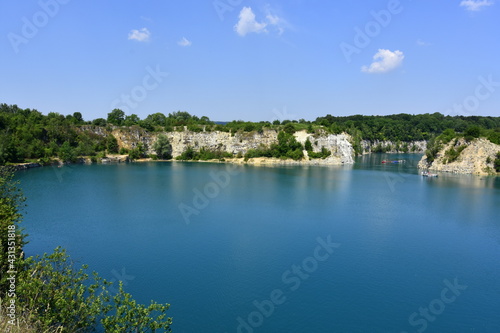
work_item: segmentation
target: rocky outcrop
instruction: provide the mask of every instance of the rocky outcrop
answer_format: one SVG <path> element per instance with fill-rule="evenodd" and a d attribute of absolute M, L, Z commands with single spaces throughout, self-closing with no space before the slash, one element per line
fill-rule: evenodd
<path fill-rule="evenodd" d="M 114 128 L 111 133 L 116 138 L 120 148 L 133 149 L 140 143 L 142 143 L 148 154 L 154 154 L 153 147 L 159 135 L 162 134 L 168 138 L 172 147 L 172 154 L 174 158 L 182 154 L 189 146 L 197 150 L 203 148 L 211 150 L 218 150 L 230 153 L 234 155 L 243 155 L 250 149 L 256 149 L 262 146 L 269 147 L 270 145 L 278 142 L 278 131 L 267 129 L 261 132 L 239 132 L 235 133 L 215 131 L 211 132 L 195 132 L 184 130 L 180 131 L 157 133 L 150 133 L 139 127 L 132 127 L 128 128 Z M 327 158 L 318 160 L 314 160 L 316 164 L 353 164 L 353 148 L 349 141 L 350 137 L 346 134 L 332 135 L 334 134 L 326 134 L 317 135 L 309 134 L 305 131 L 298 131 L 294 135 L 298 141 L 304 144 L 308 138 L 313 145 L 313 151 L 320 152 L 322 148 L 325 148 L 333 153 Z"/>
<path fill-rule="evenodd" d="M 427 141 L 423 140 L 421 141 L 403 142 L 381 141 L 377 140 L 373 141 L 366 140 L 362 140 L 361 145 L 365 154 L 375 152 L 398 153 L 415 153 L 420 154 L 424 153 L 427 148 Z"/>
<path fill-rule="evenodd" d="M 101 159 L 101 163 L 105 164 L 110 163 L 122 163 L 130 161 L 128 155 L 109 155 Z"/>
<path fill-rule="evenodd" d="M 25 170 L 33 168 L 41 167 L 42 165 L 39 163 L 20 163 L 22 164 L 15 165 L 14 168 L 16 171 L 21 170 Z"/>
<path fill-rule="evenodd" d="M 468 143 L 464 139 L 454 140 L 443 146 L 432 163 L 428 163 L 426 155 L 424 155 L 418 165 L 419 168 L 433 171 L 448 172 L 460 174 L 466 174 L 485 175 L 496 174 L 493 164 L 497 153 L 500 152 L 500 145 L 495 144 L 484 138 L 480 138 Z M 456 151 L 462 150 L 456 160 L 449 162 L 449 155 L 445 154 L 452 149 Z"/>
<path fill-rule="evenodd" d="M 337 135 L 322 133 L 324 134 L 311 134 L 304 131 L 299 131 L 294 134 L 296 140 L 304 145 L 308 139 L 311 143 L 313 148 L 313 152 L 321 152 L 322 148 L 325 148 L 332 153 L 329 157 L 322 159 L 313 159 L 309 160 L 308 164 L 319 164 L 323 165 L 334 164 L 354 164 L 354 150 L 352 145 L 350 142 L 351 137 L 346 134 L 337 134 Z M 307 156 L 307 152 L 304 151 L 304 155 Z"/>

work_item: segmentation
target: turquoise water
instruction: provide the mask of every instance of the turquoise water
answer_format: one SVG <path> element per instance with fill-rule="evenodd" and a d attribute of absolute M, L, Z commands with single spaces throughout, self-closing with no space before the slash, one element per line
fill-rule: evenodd
<path fill-rule="evenodd" d="M 24 224 L 30 236 L 26 251 L 28 255 L 52 251 L 58 245 L 65 247 L 72 257 L 111 280 L 123 279 L 128 290 L 139 302 L 148 303 L 151 299 L 172 304 L 168 314 L 174 317 L 173 332 L 500 332 L 500 178 L 452 175 L 429 179 L 419 176 L 415 167 L 418 155 L 374 155 L 359 158 L 354 166 L 332 167 L 260 167 L 196 163 L 160 163 L 51 167 L 29 170 L 18 174 L 29 202 Z M 406 164 L 381 164 L 382 159 L 406 159 Z"/>

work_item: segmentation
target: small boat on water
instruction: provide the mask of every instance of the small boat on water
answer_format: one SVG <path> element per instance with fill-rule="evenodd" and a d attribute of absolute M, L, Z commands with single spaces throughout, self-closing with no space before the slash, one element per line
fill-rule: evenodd
<path fill-rule="evenodd" d="M 438 174 L 431 173 L 428 171 L 423 171 L 422 174 L 423 177 L 438 177 Z"/>

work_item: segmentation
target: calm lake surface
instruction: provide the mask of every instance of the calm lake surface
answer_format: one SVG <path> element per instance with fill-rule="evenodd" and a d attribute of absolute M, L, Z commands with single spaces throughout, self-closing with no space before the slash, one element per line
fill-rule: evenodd
<path fill-rule="evenodd" d="M 86 264 L 109 280 L 124 280 L 127 290 L 142 304 L 153 300 L 172 304 L 168 314 L 174 318 L 173 332 L 440 332 L 500 332 L 500 178 L 441 174 L 439 178 L 422 178 L 416 168 L 419 155 L 376 155 L 359 158 L 354 166 L 326 167 L 259 167 L 201 163 L 138 163 L 114 165 L 80 165 L 58 168 L 46 167 L 18 173 L 28 204 L 23 224 L 30 236 L 26 251 L 28 256 L 50 251 L 62 245 L 75 260 Z M 382 159 L 405 159 L 405 164 L 381 164 Z"/>

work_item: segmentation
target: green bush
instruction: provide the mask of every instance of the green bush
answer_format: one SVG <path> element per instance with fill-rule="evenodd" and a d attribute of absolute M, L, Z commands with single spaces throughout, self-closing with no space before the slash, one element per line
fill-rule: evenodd
<path fill-rule="evenodd" d="M 130 160 L 134 160 L 146 157 L 144 145 L 141 143 L 139 143 L 136 147 L 129 151 L 129 158 Z"/>
<path fill-rule="evenodd" d="M 436 138 L 431 138 L 428 143 L 427 145 L 427 149 L 425 153 L 427 158 L 427 162 L 430 163 L 434 161 L 442 146 L 440 140 Z"/>
<path fill-rule="evenodd" d="M 194 124 L 192 125 L 188 125 L 187 129 L 189 130 L 187 131 L 196 132 L 202 132 L 203 130 L 203 128 L 198 125 L 194 125 Z"/>
<path fill-rule="evenodd" d="M 188 147 L 183 153 L 176 158 L 178 160 L 201 160 L 205 161 L 214 159 L 223 160 L 226 158 L 232 158 L 234 154 L 220 150 L 213 150 L 202 148 L 197 153 L 192 147 Z"/>
<path fill-rule="evenodd" d="M 171 159 L 172 157 L 172 146 L 166 136 L 162 134 L 159 134 L 157 140 L 153 146 L 154 151 L 156 152 L 156 156 L 161 159 Z"/>
<path fill-rule="evenodd" d="M 314 159 L 320 158 L 323 159 L 330 156 L 331 155 L 331 151 L 330 151 L 324 147 L 322 147 L 321 152 L 316 152 L 318 153 L 312 152 L 308 152 L 308 156 Z"/>
<path fill-rule="evenodd" d="M 466 145 L 462 145 L 455 149 L 455 147 L 451 147 L 451 148 L 445 151 L 445 159 L 444 162 L 446 163 L 444 164 L 453 162 L 457 160 L 461 153 L 467 146 Z"/>
<path fill-rule="evenodd" d="M 312 144 L 309 139 L 310 138 L 308 138 L 305 143 L 304 147 L 307 152 L 312 152 L 313 150 Z"/>
<path fill-rule="evenodd" d="M 59 155 L 60 159 L 64 162 L 72 162 L 72 163 L 76 162 L 77 158 L 77 153 L 75 148 L 71 146 L 69 142 L 65 141 L 59 150 Z"/>
<path fill-rule="evenodd" d="M 441 142 L 445 144 L 449 143 L 452 139 L 456 138 L 456 134 L 455 130 L 451 129 L 447 129 L 443 131 L 443 132 L 438 138 Z"/>
<path fill-rule="evenodd" d="M 117 140 L 113 135 L 109 135 L 106 140 L 106 144 L 108 152 L 108 153 L 113 154 L 119 153 L 118 152 L 118 144 Z"/>
<path fill-rule="evenodd" d="M 500 172 L 500 153 L 499 151 L 496 155 L 496 159 L 494 161 L 494 167 L 496 172 Z"/>

